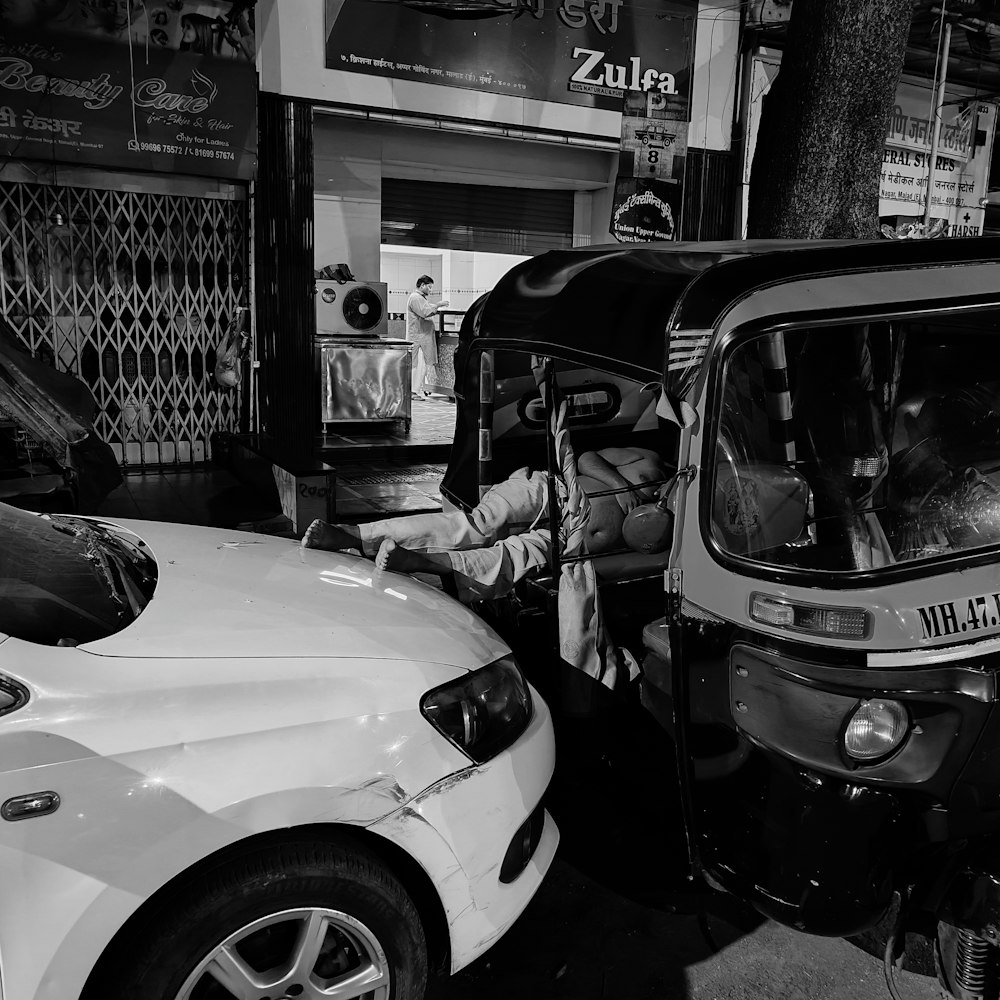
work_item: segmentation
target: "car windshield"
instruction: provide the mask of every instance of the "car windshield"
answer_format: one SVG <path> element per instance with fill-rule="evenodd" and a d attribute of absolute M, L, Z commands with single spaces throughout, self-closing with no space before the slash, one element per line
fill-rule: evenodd
<path fill-rule="evenodd" d="M 908 320 L 800 330 L 763 335 L 732 350 L 725 365 L 711 507 L 711 534 L 725 551 L 771 565 L 842 572 L 874 570 L 901 563 L 971 552 L 1000 543 L 1000 314 L 992 311 L 936 317 L 931 322 Z"/>
<path fill-rule="evenodd" d="M 139 537 L 109 522 L 62 515 L 37 515 L 0 503 L 0 633 L 47 645 L 76 645 L 109 636 L 132 623 L 151 599 L 156 583 L 156 562 Z"/>

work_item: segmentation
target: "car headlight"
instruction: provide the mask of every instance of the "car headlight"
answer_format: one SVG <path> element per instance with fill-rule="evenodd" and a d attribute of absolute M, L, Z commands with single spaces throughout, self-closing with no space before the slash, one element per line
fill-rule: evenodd
<path fill-rule="evenodd" d="M 532 715 L 532 705 L 528 686 L 512 657 L 505 657 L 459 679 L 440 686 L 426 693 L 421 700 L 421 711 L 431 724 L 457 747 L 478 763 L 487 761 L 511 745 L 526 729 Z"/>

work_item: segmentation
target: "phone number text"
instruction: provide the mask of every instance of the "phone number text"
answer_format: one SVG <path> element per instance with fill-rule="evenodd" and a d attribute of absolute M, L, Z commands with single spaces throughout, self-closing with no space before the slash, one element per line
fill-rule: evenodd
<path fill-rule="evenodd" d="M 179 145 L 144 141 L 138 144 L 139 150 L 144 151 L 180 155 L 191 155 L 206 158 L 234 160 L 236 155 L 231 151 L 227 150 L 197 147 L 193 148 Z"/>

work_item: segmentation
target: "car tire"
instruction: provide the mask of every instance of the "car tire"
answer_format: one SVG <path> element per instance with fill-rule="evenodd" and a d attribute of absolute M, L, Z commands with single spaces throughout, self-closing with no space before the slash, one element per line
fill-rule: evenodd
<path fill-rule="evenodd" d="M 196 881 L 180 885 L 167 904 L 138 926 L 86 992 L 87 996 L 127 1000 L 274 1000 L 330 996 L 322 991 L 353 976 L 359 991 L 333 992 L 337 996 L 371 996 L 377 1000 L 421 1000 L 426 989 L 428 960 L 425 936 L 417 910 L 402 885 L 374 856 L 362 848 L 311 841 L 279 845 L 252 852 L 199 875 Z"/>

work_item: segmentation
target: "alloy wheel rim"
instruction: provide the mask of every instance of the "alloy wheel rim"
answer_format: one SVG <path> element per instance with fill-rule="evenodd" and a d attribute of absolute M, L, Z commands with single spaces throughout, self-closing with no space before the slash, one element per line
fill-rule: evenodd
<path fill-rule="evenodd" d="M 366 925 L 346 912 L 321 907 L 301 907 L 272 913 L 246 924 L 217 944 L 198 962 L 176 995 L 175 1000 L 348 1000 L 388 1000 L 391 981 L 387 957 L 377 937 Z"/>

